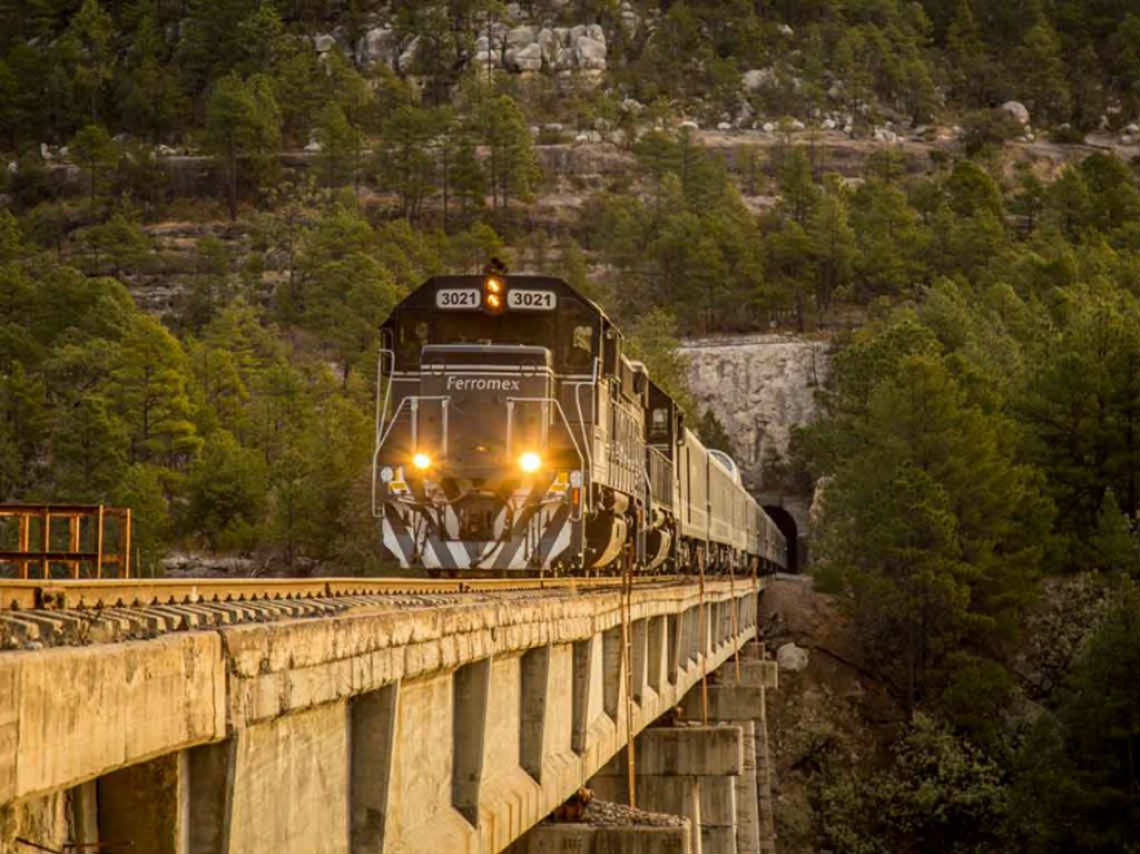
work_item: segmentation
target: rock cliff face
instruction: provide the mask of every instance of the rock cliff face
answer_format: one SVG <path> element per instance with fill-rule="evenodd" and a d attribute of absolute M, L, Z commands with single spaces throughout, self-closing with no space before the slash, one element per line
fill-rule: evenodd
<path fill-rule="evenodd" d="M 787 461 L 791 428 L 813 422 L 820 415 L 814 392 L 827 380 L 830 365 L 829 342 L 782 334 L 763 334 L 696 340 L 684 343 L 682 351 L 689 359 L 690 386 L 701 414 L 707 408 L 712 410 L 734 442 L 736 457 L 744 476 L 753 486 L 764 488 L 762 472 L 765 467 Z"/>

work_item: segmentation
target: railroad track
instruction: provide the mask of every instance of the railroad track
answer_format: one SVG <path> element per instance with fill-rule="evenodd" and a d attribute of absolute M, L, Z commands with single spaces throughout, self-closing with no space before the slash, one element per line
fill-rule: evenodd
<path fill-rule="evenodd" d="M 0 579 L 0 611 L 73 610 L 237 602 L 265 602 L 379 595 L 450 595 L 466 593 L 490 593 L 547 589 L 554 590 L 621 589 L 622 577 L 536 577 L 440 579 L 402 578 L 242 579 L 98 579 L 82 580 L 46 579 L 24 580 Z M 696 581 L 696 576 L 637 576 L 635 584 Z M 750 578 L 738 577 L 740 584 L 749 584 Z"/>

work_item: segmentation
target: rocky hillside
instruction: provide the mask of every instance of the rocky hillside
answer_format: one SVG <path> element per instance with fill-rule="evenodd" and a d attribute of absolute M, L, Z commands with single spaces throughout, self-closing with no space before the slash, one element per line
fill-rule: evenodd
<path fill-rule="evenodd" d="M 689 384 L 700 411 L 711 410 L 732 438 L 737 461 L 745 478 L 758 488 L 772 488 L 773 469 L 787 462 L 791 430 L 814 421 L 820 413 L 816 393 L 826 382 L 829 370 L 829 340 L 822 337 L 810 338 L 786 334 L 769 334 L 710 338 L 685 342 L 681 352 L 689 359 Z"/>

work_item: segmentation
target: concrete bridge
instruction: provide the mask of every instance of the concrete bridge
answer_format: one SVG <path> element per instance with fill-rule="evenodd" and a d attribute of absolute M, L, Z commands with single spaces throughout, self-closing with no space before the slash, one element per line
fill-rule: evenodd
<path fill-rule="evenodd" d="M 756 635 L 757 594 L 750 581 L 711 581 L 635 586 L 623 621 L 622 594 L 615 590 L 538 590 L 445 596 L 357 596 L 323 612 L 306 603 L 223 603 L 82 611 L 6 612 L 9 620 L 45 633 L 0 656 L 0 850 L 231 852 L 455 851 L 460 852 L 537 851 L 555 843 L 565 850 L 755 851 L 771 845 L 771 817 L 757 813 L 757 778 L 764 790 L 763 749 L 763 685 L 772 685 L 772 662 L 741 661 L 701 692 L 702 673 L 715 671 Z M 587 829 L 550 825 L 532 828 L 589 780 L 601 795 L 623 800 L 629 792 L 623 751 L 629 735 L 643 732 L 635 750 L 638 807 L 684 815 L 684 831 L 645 839 L 582 838 Z M 95 620 L 119 626 L 125 640 L 90 643 L 95 634 L 67 629 Z M 680 706 L 686 719 L 737 722 L 734 726 L 661 727 L 658 718 Z"/>

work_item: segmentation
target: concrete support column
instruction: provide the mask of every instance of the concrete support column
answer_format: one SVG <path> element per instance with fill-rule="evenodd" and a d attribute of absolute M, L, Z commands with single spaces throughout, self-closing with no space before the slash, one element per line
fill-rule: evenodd
<path fill-rule="evenodd" d="M 230 738 L 222 742 L 194 747 L 187 751 L 189 815 L 189 853 L 229 852 L 230 825 L 234 775 L 235 738 Z"/>
<path fill-rule="evenodd" d="M 360 854 L 382 851 L 386 818 L 389 811 L 389 788 L 395 745 L 395 724 L 398 711 L 399 683 L 395 683 L 354 698 L 349 703 L 350 750 L 349 797 L 350 840 L 351 850 Z"/>
<path fill-rule="evenodd" d="M 740 664 L 741 682 L 735 682 L 735 664 L 731 661 L 722 667 L 723 682 L 708 685 L 708 712 L 710 720 L 722 721 L 741 728 L 746 752 L 745 764 L 736 780 L 737 812 L 737 849 L 740 853 L 751 852 L 766 854 L 775 848 L 774 814 L 772 805 L 766 706 L 766 689 L 777 687 L 778 674 L 775 662 L 763 658 L 762 644 L 749 644 L 743 648 Z M 699 690 L 691 690 L 682 701 L 683 716 L 698 721 L 701 716 L 701 703 Z"/>
<path fill-rule="evenodd" d="M 736 779 L 743 767 L 741 729 L 733 726 L 648 728 L 636 740 L 635 804 L 641 809 L 683 816 L 692 824 L 690 851 L 699 854 L 706 850 L 718 854 L 736 854 Z M 628 783 L 625 753 L 622 749 L 588 784 L 600 798 L 628 803 Z"/>
<path fill-rule="evenodd" d="M 774 822 L 774 809 L 771 790 L 771 769 L 768 732 L 766 716 L 765 687 L 761 684 L 760 691 L 761 697 L 760 718 L 757 724 L 756 753 L 756 773 L 757 781 L 760 834 L 758 851 L 762 854 L 770 854 L 775 851 L 776 837 Z"/>
<path fill-rule="evenodd" d="M 187 754 L 183 751 L 164 755 L 150 761 L 132 765 L 99 778 L 97 782 L 98 822 L 101 850 L 113 852 L 187 852 L 189 845 L 187 767 Z M 90 804 L 84 804 L 85 820 L 90 820 Z"/>
<path fill-rule="evenodd" d="M 759 803 L 757 783 L 757 758 L 756 725 L 753 720 L 734 722 L 741 727 L 742 733 L 743 761 L 741 774 L 735 778 L 736 785 L 737 834 L 736 841 L 738 854 L 749 854 L 760 851 L 760 836 Z"/>

